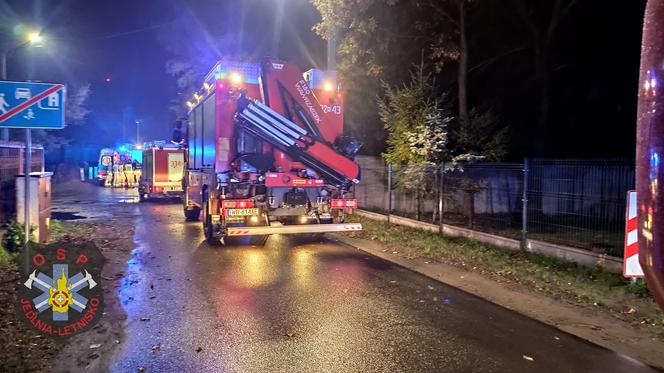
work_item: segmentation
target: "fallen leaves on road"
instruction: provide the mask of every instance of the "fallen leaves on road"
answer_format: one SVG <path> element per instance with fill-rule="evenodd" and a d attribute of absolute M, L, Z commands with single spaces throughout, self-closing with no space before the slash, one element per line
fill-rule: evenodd
<path fill-rule="evenodd" d="M 101 344 L 91 344 L 90 347 L 90 349 L 96 349 L 102 346 L 101 345 Z"/>

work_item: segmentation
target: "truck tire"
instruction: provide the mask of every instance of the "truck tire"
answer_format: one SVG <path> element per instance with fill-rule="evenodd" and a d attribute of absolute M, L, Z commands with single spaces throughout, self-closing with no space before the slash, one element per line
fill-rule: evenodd
<path fill-rule="evenodd" d="M 212 231 L 213 230 L 211 222 L 209 222 L 209 218 L 206 218 L 207 224 L 204 221 L 204 232 L 206 240 L 207 243 L 212 246 L 220 246 L 222 242 L 220 237 L 215 237 Z"/>
<path fill-rule="evenodd" d="M 204 204 L 203 219 L 203 228 L 205 237 L 208 244 L 215 246 L 221 245 L 222 241 L 221 237 L 215 236 L 210 213 L 209 214 L 208 192 L 204 188 L 202 199 Z"/>
<path fill-rule="evenodd" d="M 200 216 L 200 208 L 194 206 L 192 207 L 184 207 L 184 214 L 187 222 L 188 221 L 198 221 Z"/>

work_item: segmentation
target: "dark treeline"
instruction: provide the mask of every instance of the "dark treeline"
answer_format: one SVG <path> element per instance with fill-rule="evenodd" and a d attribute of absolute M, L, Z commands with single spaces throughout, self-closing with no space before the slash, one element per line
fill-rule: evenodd
<path fill-rule="evenodd" d="M 435 94 L 456 116 L 457 122 L 472 121 L 473 113 L 491 112 L 502 126 L 508 126 L 507 160 L 525 157 L 634 157 L 637 81 L 644 0 L 626 2 L 593 0 L 414 0 L 364 0 L 358 1 L 312 0 L 324 19 L 316 30 L 326 38 L 334 28 L 338 41 L 338 68 L 347 93 L 346 114 L 348 131 L 361 139 L 366 154 L 379 154 L 384 150 L 386 135 L 378 115 L 377 100 L 384 92 L 381 82 L 394 87 L 409 80 L 414 67 L 423 64 L 435 80 Z"/>

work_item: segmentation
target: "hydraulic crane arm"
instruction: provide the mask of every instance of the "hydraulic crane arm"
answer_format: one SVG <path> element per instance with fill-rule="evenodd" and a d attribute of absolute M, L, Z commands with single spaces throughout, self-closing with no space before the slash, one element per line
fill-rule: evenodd
<path fill-rule="evenodd" d="M 353 183 L 359 182 L 359 168 L 356 163 L 340 154 L 327 144 L 312 138 L 306 130 L 264 104 L 241 97 L 238 101 L 238 112 L 236 116 L 238 123 L 251 133 L 283 151 L 295 160 L 301 162 L 317 172 L 327 181 L 346 189 Z"/>

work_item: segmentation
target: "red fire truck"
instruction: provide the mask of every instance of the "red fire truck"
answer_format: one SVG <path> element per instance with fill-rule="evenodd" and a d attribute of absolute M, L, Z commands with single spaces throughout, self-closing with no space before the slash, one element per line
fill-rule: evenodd
<path fill-rule="evenodd" d="M 185 156 L 185 150 L 179 145 L 168 144 L 164 142 L 145 143 L 142 155 L 143 161 L 138 189 L 141 200 L 148 200 L 154 198 L 167 197 L 181 197 L 183 194 L 182 179 L 184 174 Z"/>
<path fill-rule="evenodd" d="M 660 307 L 664 310 L 664 193 L 658 187 L 664 185 L 664 112 L 664 97 L 661 92 L 664 74 L 664 0 L 649 0 L 646 7 L 644 23 L 639 83 L 639 96 L 637 119 L 637 159 L 636 180 L 638 215 L 638 243 L 639 251 L 638 258 L 643 269 L 648 287 L 653 294 Z"/>
<path fill-rule="evenodd" d="M 184 213 L 187 220 L 199 220 L 201 213 L 206 240 L 210 242 L 223 242 L 226 237 L 252 236 L 255 243 L 262 243 L 269 234 L 317 233 L 361 230 L 361 224 L 345 223 L 345 217 L 357 207 L 357 202 L 353 197 L 352 186 L 360 180 L 360 168 L 353 159 L 360 147 L 356 140 L 343 135 L 343 96 L 337 87 L 335 71 L 310 70 L 305 74 L 294 64 L 277 60 L 267 60 L 261 63 L 218 62 L 205 78 L 202 89 L 188 102 L 187 155 L 186 159 Z"/>

